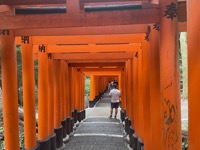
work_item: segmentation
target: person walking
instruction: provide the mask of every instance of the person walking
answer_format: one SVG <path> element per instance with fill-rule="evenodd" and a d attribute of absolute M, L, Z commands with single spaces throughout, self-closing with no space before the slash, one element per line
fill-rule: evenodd
<path fill-rule="evenodd" d="M 117 89 L 117 84 L 113 84 L 113 88 L 109 93 L 110 98 L 111 96 L 111 105 L 110 114 L 110 118 L 112 118 L 113 110 L 114 107 L 115 109 L 115 116 L 114 117 L 116 118 L 118 111 L 119 104 L 120 100 L 121 93 L 120 90 Z"/>

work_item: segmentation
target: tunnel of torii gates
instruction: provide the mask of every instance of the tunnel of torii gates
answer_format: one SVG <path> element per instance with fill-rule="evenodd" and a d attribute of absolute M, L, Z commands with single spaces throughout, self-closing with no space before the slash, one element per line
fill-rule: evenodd
<path fill-rule="evenodd" d="M 199 89 L 200 81 L 199 75 L 200 65 L 200 47 L 199 40 L 200 10 L 199 12 L 200 1 L 194 0 L 185 1 L 169 0 L 121 0 L 55 0 L 34 0 L 30 1 L 18 0 L 0 0 L 0 41 L 2 76 L 3 113 L 5 148 L 7 150 L 19 150 L 18 110 L 16 52 L 15 49 L 16 45 L 21 45 L 23 80 L 24 130 L 25 149 L 53 149 L 62 147 L 64 138 L 72 132 L 73 124 L 85 118 L 84 93 L 85 76 L 89 75 L 91 79 L 90 103 L 105 90 L 109 80 L 117 79 L 119 83 L 119 88 L 122 92 L 121 103 L 121 114 L 125 115 L 128 119 L 130 124 L 130 128 L 134 129 L 134 137 L 140 139 L 144 142 L 145 150 L 181 150 L 181 117 L 180 104 L 178 50 L 178 36 L 179 32 L 186 31 L 188 34 L 188 39 L 189 93 L 188 97 L 189 107 L 189 150 L 200 150 L 200 143 L 197 137 L 200 137 L 200 121 L 198 120 L 200 103 L 199 99 L 200 95 Z M 21 9 L 33 6 L 65 6 L 68 12 L 53 14 L 16 14 L 12 11 L 17 8 Z M 135 4 L 141 8 L 137 9 L 94 11 L 85 11 L 88 6 L 103 4 L 129 4 L 135 6 Z M 34 59 L 38 59 L 39 70 L 38 79 L 38 134 L 36 137 L 35 98 L 34 91 L 35 87 L 34 78 Z"/>

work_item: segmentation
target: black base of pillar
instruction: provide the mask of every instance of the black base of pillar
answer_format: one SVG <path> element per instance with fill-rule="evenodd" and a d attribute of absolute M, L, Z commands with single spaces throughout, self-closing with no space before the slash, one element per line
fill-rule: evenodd
<path fill-rule="evenodd" d="M 141 150 L 144 144 L 142 140 L 139 138 L 138 137 L 137 146 L 137 150 Z"/>
<path fill-rule="evenodd" d="M 51 149 L 51 139 L 49 138 L 47 139 L 42 141 L 38 141 L 40 149 L 38 150 L 47 150 Z"/>
<path fill-rule="evenodd" d="M 104 93 L 103 91 L 101 92 L 99 92 L 99 94 L 95 96 L 95 98 L 93 100 L 89 101 L 89 107 L 91 108 L 95 106 L 95 105 L 101 98 Z"/>
<path fill-rule="evenodd" d="M 57 146 L 56 141 L 56 134 L 52 135 L 50 139 L 51 139 L 51 150 L 56 150 L 56 144 Z"/>
<path fill-rule="evenodd" d="M 53 129 L 55 130 L 54 131 L 56 135 L 56 141 L 57 145 L 56 143 L 57 148 L 59 148 L 63 146 L 63 127 L 62 126 L 58 128 Z M 46 150 L 47 150 L 47 149 L 46 148 Z"/>
<path fill-rule="evenodd" d="M 81 122 L 83 119 L 84 115 L 84 111 L 82 109 L 81 114 Z"/>
<path fill-rule="evenodd" d="M 81 111 L 77 113 L 77 119 L 80 123 L 82 119 L 81 120 L 82 116 L 82 111 Z"/>
<path fill-rule="evenodd" d="M 40 147 L 38 142 L 36 147 L 31 149 L 27 149 L 23 147 L 22 150 L 40 150 Z"/>
<path fill-rule="evenodd" d="M 86 110 L 84 108 L 83 113 L 83 119 L 82 119 L 83 121 L 86 117 Z"/>
<path fill-rule="evenodd" d="M 134 133 L 132 139 L 132 144 L 133 148 L 132 146 L 133 150 L 137 150 L 137 144 L 138 138 Z"/>
<path fill-rule="evenodd" d="M 126 134 L 127 132 L 128 128 L 127 130 L 128 121 L 128 117 L 126 117 L 125 120 L 125 130 Z"/>
<path fill-rule="evenodd" d="M 130 128 L 129 136 L 130 142 L 130 147 L 133 148 L 133 138 L 134 130 L 131 126 Z"/>
<path fill-rule="evenodd" d="M 70 129 L 71 132 L 69 133 L 73 132 L 74 123 L 74 119 L 72 118 L 70 118 L 70 127 L 71 131 Z"/>
<path fill-rule="evenodd" d="M 77 110 L 75 108 L 72 112 L 72 116 L 74 120 L 74 123 L 78 122 L 77 121 Z"/>
<path fill-rule="evenodd" d="M 124 118 L 128 117 L 127 116 L 126 113 L 126 109 L 124 107 Z"/>
<path fill-rule="evenodd" d="M 61 124 L 63 128 L 63 138 L 67 137 L 66 136 L 66 120 L 63 120 L 62 122 L 61 120 Z"/>
<path fill-rule="evenodd" d="M 68 136 L 71 132 L 71 129 L 70 118 L 67 118 L 66 121 L 66 133 Z"/>
<path fill-rule="evenodd" d="M 121 121 L 123 122 L 125 119 L 124 112 L 122 111 L 120 111 Z"/>
<path fill-rule="evenodd" d="M 125 119 L 125 131 L 128 135 L 130 131 L 131 121 L 127 116 Z"/>
<path fill-rule="evenodd" d="M 94 107 L 95 103 L 94 101 L 89 101 L 89 107 L 92 108 Z"/>
<path fill-rule="evenodd" d="M 128 120 L 128 135 L 130 133 L 131 121 L 129 117 Z"/>

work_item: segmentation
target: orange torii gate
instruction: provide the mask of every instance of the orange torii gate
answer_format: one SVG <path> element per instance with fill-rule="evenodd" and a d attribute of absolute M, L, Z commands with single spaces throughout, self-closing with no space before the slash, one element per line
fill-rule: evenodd
<path fill-rule="evenodd" d="M 85 67 L 92 62 L 99 63 L 113 63 L 112 66 L 116 63 L 124 63 L 124 71 L 120 71 L 117 75 L 111 71 L 110 74 L 115 74 L 120 81 L 123 97 L 122 110 L 126 117 L 127 134 L 130 134 L 131 146 L 134 147 L 136 142 L 143 142 L 145 146 L 145 150 L 156 150 L 181 149 L 181 129 L 180 106 L 178 62 L 177 33 L 181 31 L 188 31 L 189 71 L 189 149 L 199 149 L 200 145 L 196 137 L 200 135 L 198 127 L 200 122 L 196 121 L 196 116 L 199 112 L 198 91 L 199 80 L 198 75 L 199 61 L 197 57 L 199 45 L 197 40 L 199 36 L 198 33 L 198 18 L 199 14 L 198 7 L 199 2 L 193 0 L 187 1 L 167 0 L 153 0 L 139 1 L 142 7 L 140 10 L 129 10 L 93 12 L 88 13 L 84 11 L 84 6 L 89 5 L 93 3 L 97 4 L 112 1 L 106 0 L 101 2 L 85 0 L 78 1 L 70 0 L 60 0 L 56 2 L 51 0 L 38 2 L 37 0 L 26 2 L 21 0 L 15 1 L 0 1 L 0 47 L 2 54 L 2 75 L 3 105 L 5 144 L 6 150 L 19 149 L 17 103 L 17 81 L 15 49 L 15 36 L 29 36 L 29 44 L 25 42 L 21 44 L 23 61 L 24 114 L 25 132 L 25 149 L 52 149 L 63 147 L 63 138 L 65 139 L 73 129 L 74 121 L 84 114 L 84 107 L 83 103 L 84 97 L 84 74 L 80 68 Z M 19 15 L 7 14 L 14 8 L 18 6 L 26 7 L 26 5 L 33 6 L 38 4 L 46 6 L 57 4 L 67 6 L 67 14 L 30 15 Z M 33 72 L 34 46 L 44 44 L 47 47 L 40 46 L 40 50 L 35 57 L 39 58 L 39 84 L 40 88 L 39 95 L 39 111 L 38 126 L 39 130 L 38 134 L 39 146 L 36 142 L 34 88 Z M 98 49 L 93 54 L 101 56 L 91 59 L 92 54 L 60 54 L 66 50 L 62 44 L 75 44 L 75 52 L 81 52 L 76 49 L 82 44 L 87 44 L 88 46 L 80 46 L 84 52 L 89 51 L 92 53 L 92 49 Z M 168 14 L 167 18 L 163 16 L 166 12 L 166 6 L 179 9 L 178 14 L 173 10 L 178 17 Z M 96 52 L 108 51 L 113 54 L 115 58 L 105 57 L 103 60 L 103 55 Z M 102 74 L 109 79 L 109 74 L 100 73 L 93 71 L 88 73 L 97 76 L 103 80 Z M 68 35 L 67 39 L 60 42 L 55 37 L 59 35 L 65 36 Z M 101 92 L 106 80 L 99 86 L 96 92 Z M 48 54 L 49 47 L 55 53 L 56 49 L 61 52 L 54 54 Z M 135 37 L 132 41 L 130 37 L 137 33 L 143 38 Z M 132 50 L 133 43 L 140 43 Z M 122 58 L 118 53 L 122 51 L 125 53 Z M 60 48 L 51 44 L 61 44 Z M 27 37 L 23 37 L 23 41 L 27 41 Z M 115 0 L 114 2 L 120 3 L 120 0 Z M 54 143 L 54 146 L 50 147 L 50 143 Z M 195 12 L 187 15 L 186 12 Z M 70 50 L 73 46 L 67 45 Z M 120 42 L 125 45 L 119 46 Z M 115 45 L 116 50 L 111 48 Z M 153 29 L 158 27 L 159 31 Z M 85 66 L 80 64 L 85 62 Z M 75 108 L 78 112 L 73 112 Z M 109 39 L 115 39 L 115 42 Z M 54 40 L 59 42 L 53 43 Z M 126 3 L 131 2 L 127 0 Z"/>

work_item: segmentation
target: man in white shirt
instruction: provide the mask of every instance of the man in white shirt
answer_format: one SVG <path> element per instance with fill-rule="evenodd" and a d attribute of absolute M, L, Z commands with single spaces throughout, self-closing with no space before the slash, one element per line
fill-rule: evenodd
<path fill-rule="evenodd" d="M 111 98 L 111 107 L 110 114 L 110 118 L 112 118 L 113 108 L 115 108 L 115 116 L 114 117 L 116 118 L 118 111 L 119 104 L 120 100 L 121 93 L 117 88 L 117 84 L 113 84 L 113 88 L 110 92 L 109 95 Z"/>

